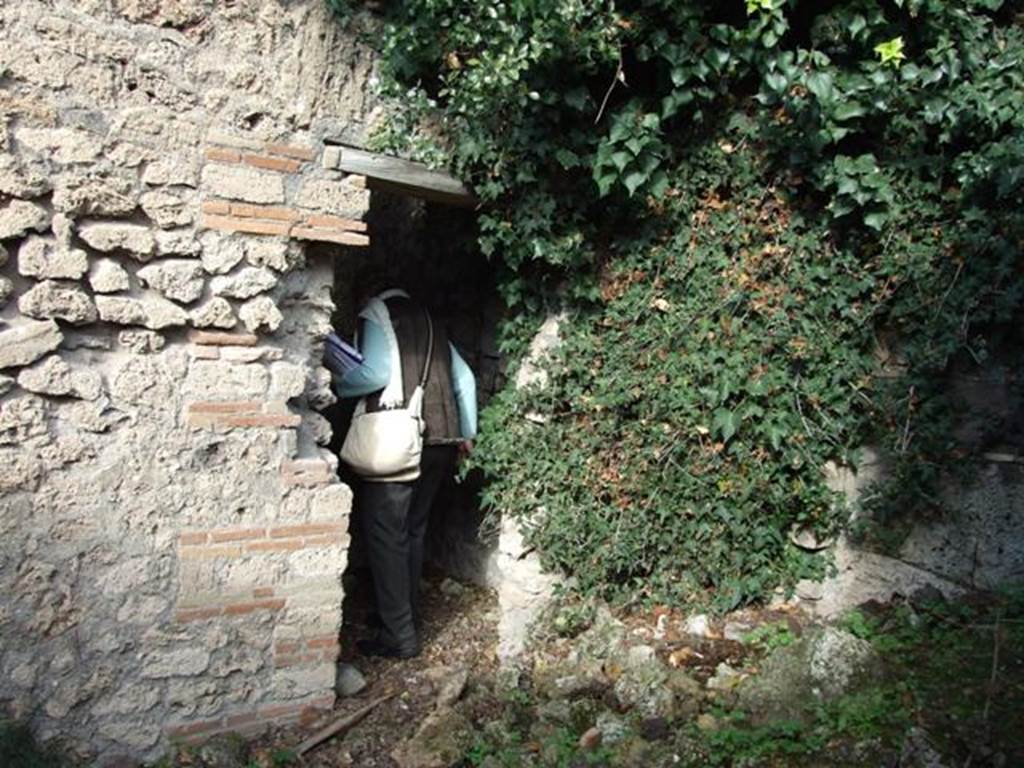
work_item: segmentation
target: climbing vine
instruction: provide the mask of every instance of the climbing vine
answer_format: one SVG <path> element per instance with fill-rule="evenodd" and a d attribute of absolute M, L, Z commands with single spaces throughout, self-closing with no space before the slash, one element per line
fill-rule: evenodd
<path fill-rule="evenodd" d="M 791 531 L 806 528 L 825 536 L 845 522 L 847 510 L 822 473 L 827 462 L 855 465 L 860 447 L 872 445 L 886 457 L 890 479 L 867 498 L 880 522 L 937 512 L 942 474 L 984 445 L 985 433 L 968 445 L 954 439 L 957 407 L 945 377 L 1019 345 L 1021 247 L 1024 240 L 1024 38 L 1020 4 L 998 0 L 843 0 L 825 5 L 808 1 L 550 0 L 407 0 L 378 7 L 382 89 L 394 108 L 375 136 L 376 146 L 447 166 L 471 183 L 481 199 L 479 249 L 501 266 L 507 350 L 519 355 L 545 313 L 566 310 L 562 345 L 550 362 L 547 386 L 502 392 L 484 413 L 476 461 L 488 476 L 485 504 L 521 520 L 547 563 L 575 576 L 581 588 L 626 596 L 713 602 L 728 609 L 822 571 L 823 563 L 791 542 Z M 344 13 L 368 13 L 352 2 Z"/>

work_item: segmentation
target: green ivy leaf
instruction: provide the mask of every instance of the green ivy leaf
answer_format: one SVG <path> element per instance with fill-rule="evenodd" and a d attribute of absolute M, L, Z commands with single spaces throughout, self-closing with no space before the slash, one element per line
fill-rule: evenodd
<path fill-rule="evenodd" d="M 904 42 L 901 35 L 888 41 L 883 42 L 876 45 L 873 50 L 879 56 L 880 62 L 883 66 L 888 65 L 898 68 L 905 57 L 903 50 L 904 48 Z"/>
<path fill-rule="evenodd" d="M 729 441 L 736 433 L 740 422 L 740 418 L 734 411 L 724 408 L 720 408 L 714 411 L 712 425 L 725 442 Z"/>

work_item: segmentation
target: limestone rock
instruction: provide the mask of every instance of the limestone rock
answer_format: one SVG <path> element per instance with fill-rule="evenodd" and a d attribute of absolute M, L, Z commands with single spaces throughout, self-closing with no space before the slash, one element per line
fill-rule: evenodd
<path fill-rule="evenodd" d="M 193 231 L 189 229 L 162 231 L 155 232 L 157 253 L 162 256 L 170 255 L 193 256 L 200 254 L 200 243 L 195 239 Z"/>
<path fill-rule="evenodd" d="M 145 184 L 153 186 L 172 185 L 192 187 L 196 187 L 198 183 L 197 158 L 191 155 L 178 154 L 160 158 L 147 165 L 141 178 Z"/>
<path fill-rule="evenodd" d="M 79 232 L 83 240 L 92 247 L 103 252 L 126 251 L 139 261 L 148 261 L 154 253 L 155 245 L 153 234 L 147 227 L 137 224 L 98 222 L 91 222 L 79 226 Z"/>
<path fill-rule="evenodd" d="M 0 398 L 12 389 L 16 380 L 11 377 L 3 375 L 0 375 Z"/>
<path fill-rule="evenodd" d="M 364 677 L 354 665 L 346 663 L 341 663 L 338 667 L 335 689 L 338 696 L 343 698 L 353 696 L 357 694 L 366 688 L 367 683 Z"/>
<path fill-rule="evenodd" d="M 52 219 L 49 212 L 41 206 L 31 202 L 14 199 L 0 210 L 0 240 L 20 237 L 33 230 L 41 232 L 46 229 Z"/>
<path fill-rule="evenodd" d="M 286 362 L 275 362 L 270 367 L 271 380 L 270 391 L 270 398 L 277 400 L 287 400 L 301 395 L 304 389 L 306 379 L 305 370 L 302 366 Z"/>
<path fill-rule="evenodd" d="M 61 319 L 73 324 L 83 324 L 93 322 L 97 319 L 97 309 L 88 294 L 76 285 L 47 280 L 38 284 L 19 298 L 18 307 L 23 314 L 39 319 Z"/>
<path fill-rule="evenodd" d="M 18 259 L 19 272 L 24 276 L 49 279 L 54 278 L 77 279 L 82 277 L 88 269 L 88 257 L 82 249 L 64 249 L 59 247 L 57 241 L 52 238 L 31 236 L 24 242 L 19 250 Z"/>
<path fill-rule="evenodd" d="M 52 355 L 28 368 L 23 369 L 18 376 L 18 383 L 23 389 L 37 394 L 52 395 L 68 395 L 72 392 L 71 373 L 71 367 L 57 355 Z"/>
<path fill-rule="evenodd" d="M 668 684 L 669 675 L 667 670 L 655 656 L 654 649 L 649 646 L 633 646 L 624 661 L 625 666 L 621 674 L 615 682 L 613 690 L 619 705 L 624 709 L 634 709 L 644 717 L 662 717 L 671 720 L 675 714 L 675 696 Z"/>
<path fill-rule="evenodd" d="M 15 138 L 21 146 L 49 159 L 61 164 L 87 163 L 96 159 L 102 151 L 102 138 L 84 130 L 72 128 L 35 128 L 23 127 L 15 130 Z"/>
<path fill-rule="evenodd" d="M 52 186 L 46 177 L 36 171 L 23 167 L 14 156 L 7 154 L 0 154 L 0 193 L 18 198 L 31 198 L 38 197 L 50 191 Z"/>
<path fill-rule="evenodd" d="M 64 337 L 56 322 L 50 320 L 43 322 L 27 322 L 0 331 L 0 369 L 27 365 L 59 347 Z"/>
<path fill-rule="evenodd" d="M 287 241 L 269 238 L 252 238 L 245 244 L 245 256 L 248 263 L 257 267 L 269 267 L 279 272 L 287 271 L 290 265 L 289 260 L 289 246 Z"/>
<path fill-rule="evenodd" d="M 133 212 L 137 207 L 132 181 L 127 178 L 116 176 L 92 176 L 72 175 L 58 178 L 53 197 L 54 208 L 61 212 L 74 215 L 124 216 Z"/>
<path fill-rule="evenodd" d="M 192 311 L 190 316 L 192 323 L 195 327 L 202 328 L 210 327 L 228 329 L 235 327 L 237 320 L 231 305 L 226 299 L 219 297 L 214 297 Z"/>
<path fill-rule="evenodd" d="M 299 206 L 351 218 L 361 218 L 369 206 L 369 191 L 354 186 L 348 182 L 323 179 L 310 179 L 305 181 L 296 196 L 295 201 Z"/>
<path fill-rule="evenodd" d="M 902 744 L 899 762 L 900 768 L 946 768 L 947 764 L 933 744 L 930 736 L 927 731 L 919 727 L 911 727 L 907 733 Z"/>
<path fill-rule="evenodd" d="M 276 174 L 262 172 L 243 166 L 229 166 L 210 164 L 203 167 L 202 178 L 204 187 L 218 197 L 245 201 L 255 203 L 279 203 L 284 201 L 284 189 L 282 176 Z"/>
<path fill-rule="evenodd" d="M 452 707 L 441 707 L 429 715 L 412 738 L 404 742 L 391 752 L 391 756 L 400 768 L 446 768 L 461 758 L 472 741 L 473 728 L 463 715 Z"/>
<path fill-rule="evenodd" d="M 140 199 L 141 206 L 146 215 L 160 227 L 166 229 L 190 224 L 195 220 L 192 208 L 188 201 L 176 195 L 161 191 L 154 191 L 143 194 Z"/>
<path fill-rule="evenodd" d="M 203 672 L 208 668 L 210 661 L 210 651 L 200 647 L 184 647 L 179 649 L 155 653 L 144 659 L 141 671 L 142 676 L 146 678 L 167 678 L 185 675 L 195 675 Z"/>
<path fill-rule="evenodd" d="M 240 309 L 239 315 L 247 330 L 253 332 L 263 329 L 271 333 L 279 328 L 283 320 L 283 316 L 273 300 L 266 296 L 262 296 L 246 302 Z"/>
<path fill-rule="evenodd" d="M 250 298 L 270 289 L 276 284 L 277 279 L 272 272 L 264 268 L 246 267 L 234 275 L 215 277 L 211 282 L 211 289 L 214 295 L 240 299 Z"/>
<path fill-rule="evenodd" d="M 130 284 L 128 272 L 113 259 L 100 259 L 93 266 L 89 274 L 89 283 L 95 293 L 113 293 L 129 289 Z"/>
<path fill-rule="evenodd" d="M 166 342 L 163 336 L 156 332 L 148 330 L 123 330 L 118 335 L 118 342 L 136 354 L 147 354 L 159 351 L 164 347 Z"/>
<path fill-rule="evenodd" d="M 143 267 L 137 272 L 137 276 L 143 284 L 159 292 L 168 298 L 187 304 L 199 299 L 204 287 L 204 273 L 200 264 L 192 260 L 175 260 L 169 259 Z"/>
<path fill-rule="evenodd" d="M 100 397 L 102 384 L 99 374 L 92 370 L 74 370 L 58 355 L 51 355 L 40 362 L 21 371 L 18 376 L 18 383 L 24 390 L 38 394 L 57 396 L 70 396 L 87 400 L 94 400 Z"/>
<path fill-rule="evenodd" d="M 244 249 L 240 240 L 228 238 L 212 233 L 207 233 L 202 240 L 202 250 L 201 261 L 205 270 L 210 274 L 221 275 L 230 272 L 245 256 Z"/>
<path fill-rule="evenodd" d="M 243 740 L 228 734 L 222 734 L 214 736 L 202 744 L 196 751 L 200 764 L 206 768 L 245 768 L 250 765 L 248 744 Z"/>
<path fill-rule="evenodd" d="M 115 0 L 114 4 L 115 10 L 129 20 L 136 22 L 144 22 L 158 26 L 183 27 L 194 23 L 202 19 L 206 14 L 206 4 L 201 0 L 173 0 L 169 2 L 158 0 Z"/>
<path fill-rule="evenodd" d="M 100 318 L 105 321 L 125 325 L 140 325 L 153 330 L 158 330 L 168 327 L 185 325 L 189 319 L 186 311 L 166 299 L 155 297 L 148 297 L 144 299 L 136 299 L 112 296 L 96 296 L 96 303 Z"/>
<path fill-rule="evenodd" d="M 304 422 L 309 429 L 314 441 L 318 445 L 325 446 L 329 445 L 333 435 L 333 429 L 329 420 L 318 413 L 312 412 L 304 417 Z"/>
<path fill-rule="evenodd" d="M 852 689 L 862 678 L 867 679 L 876 671 L 873 647 L 867 642 L 835 627 L 807 633 L 798 643 L 776 649 L 763 661 L 759 673 L 744 680 L 737 689 L 739 706 L 750 714 L 752 723 L 759 725 L 778 719 L 807 720 L 807 705 L 816 701 L 830 701 Z"/>
<path fill-rule="evenodd" d="M 4 306 L 14 291 L 14 286 L 11 280 L 5 277 L 0 276 L 0 307 Z"/>

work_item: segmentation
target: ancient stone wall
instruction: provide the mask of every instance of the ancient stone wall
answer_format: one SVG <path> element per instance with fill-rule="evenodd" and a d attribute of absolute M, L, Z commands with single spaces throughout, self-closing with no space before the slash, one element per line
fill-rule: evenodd
<path fill-rule="evenodd" d="M 55 736 L 101 763 L 119 754 L 152 758 L 173 738 L 259 729 L 269 722 L 291 721 L 332 704 L 351 493 L 335 477 L 329 426 L 315 411 L 333 400 L 319 354 L 332 309 L 333 260 L 338 249 L 367 244 L 365 180 L 322 168 L 324 137 L 361 141 L 371 63 L 368 53 L 341 34 L 321 0 L 11 0 L 0 3 L 0 712 L 29 720 L 42 740 Z"/>

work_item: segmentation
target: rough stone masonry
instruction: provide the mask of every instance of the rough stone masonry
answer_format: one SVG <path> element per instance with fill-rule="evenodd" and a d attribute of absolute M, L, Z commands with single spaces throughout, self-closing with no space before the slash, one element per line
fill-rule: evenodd
<path fill-rule="evenodd" d="M 193 738 L 224 730 L 255 731 L 269 723 L 293 721 L 332 705 L 351 497 L 325 448 L 331 429 L 315 411 L 333 400 L 319 354 L 332 308 L 332 250 L 367 244 L 365 180 L 322 167 L 325 135 L 361 142 L 372 63 L 368 52 L 341 33 L 321 0 L 22 0 L 0 3 L 0 713 L 29 720 L 40 739 L 56 736 L 100 765 L 120 755 L 153 758 L 175 737 Z"/>

